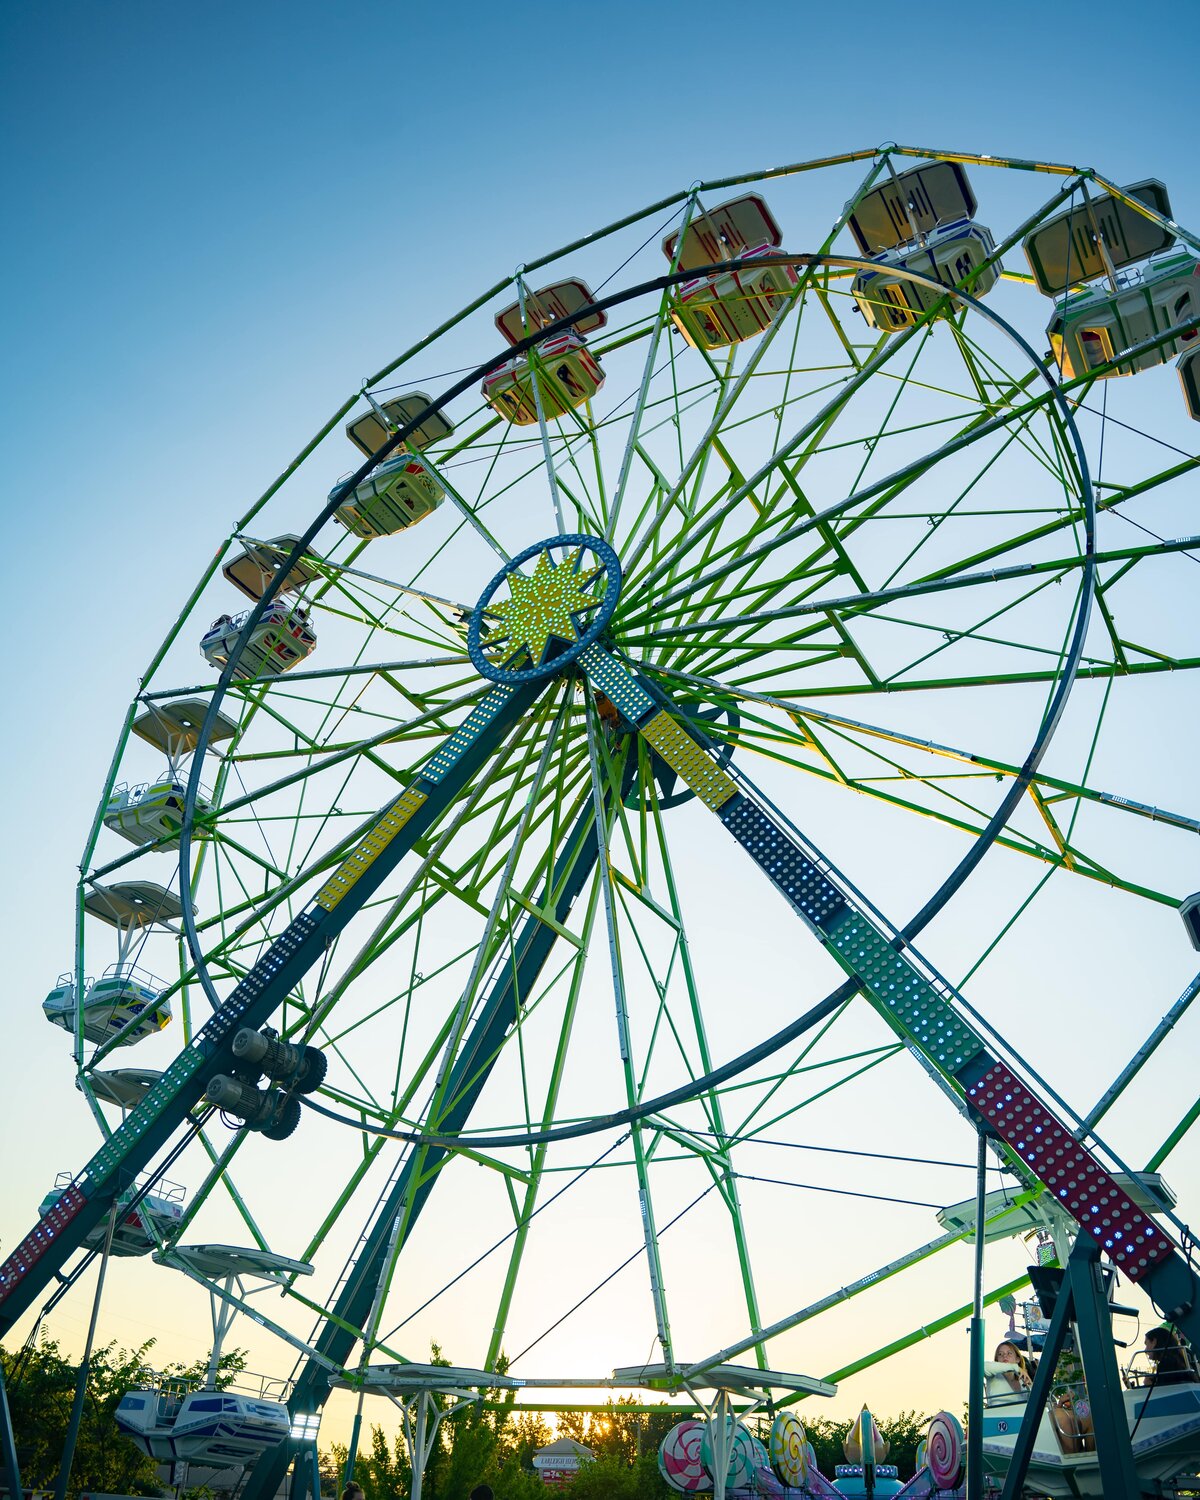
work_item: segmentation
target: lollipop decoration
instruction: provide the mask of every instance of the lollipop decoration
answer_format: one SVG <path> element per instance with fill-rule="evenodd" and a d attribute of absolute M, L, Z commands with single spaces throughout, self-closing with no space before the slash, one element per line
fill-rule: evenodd
<path fill-rule="evenodd" d="M 728 1489 L 748 1488 L 752 1485 L 757 1467 L 766 1467 L 766 1452 L 741 1422 L 728 1416 L 705 1423 L 701 1443 L 701 1458 L 709 1473 L 716 1475 L 713 1453 L 714 1426 L 717 1421 L 724 1421 L 729 1455 L 725 1481 Z"/>
<path fill-rule="evenodd" d="M 931 1421 L 926 1438 L 926 1461 L 935 1483 L 941 1488 L 952 1488 L 960 1484 L 964 1471 L 964 1439 L 963 1430 L 957 1419 L 948 1411 L 939 1411 Z"/>
<path fill-rule="evenodd" d="M 660 1471 L 667 1484 L 676 1490 L 685 1493 L 712 1489 L 712 1477 L 701 1456 L 701 1448 L 705 1425 L 696 1420 L 685 1420 L 675 1425 L 667 1434 L 660 1445 L 658 1459 Z"/>
<path fill-rule="evenodd" d="M 770 1435 L 770 1459 L 779 1478 L 788 1488 L 801 1488 L 806 1484 L 808 1473 L 808 1456 L 809 1448 L 806 1431 L 803 1422 L 794 1412 L 785 1410 L 777 1413 L 773 1420 Z"/>

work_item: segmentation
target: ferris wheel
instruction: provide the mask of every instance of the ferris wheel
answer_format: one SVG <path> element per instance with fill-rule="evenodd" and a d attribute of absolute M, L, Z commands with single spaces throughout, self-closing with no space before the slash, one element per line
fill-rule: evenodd
<path fill-rule="evenodd" d="M 39 1224 L 0 1269 L 0 1329 L 39 1302 L 53 1273 L 103 1241 L 105 1216 L 122 1209 L 118 1253 L 170 1255 L 196 1238 L 243 1243 L 316 1275 L 277 1277 L 285 1308 L 268 1325 L 293 1352 L 292 1412 L 320 1411 L 331 1386 L 375 1361 L 412 1359 L 404 1313 L 445 1288 L 408 1279 L 409 1256 L 441 1244 L 447 1285 L 481 1265 L 479 1369 L 526 1355 L 554 1331 L 543 1296 L 550 1267 L 616 1253 L 563 1233 L 562 1209 L 588 1199 L 636 1233 L 639 1317 L 660 1379 L 698 1368 L 699 1351 L 770 1362 L 780 1230 L 798 1227 L 759 1197 L 777 1151 L 829 1106 L 878 1117 L 931 1082 L 937 1110 L 988 1124 L 1014 1201 L 1064 1256 L 1079 1233 L 1171 1312 L 1193 1284 L 1169 1210 L 1093 1132 L 1200 989 L 1199 977 L 1144 1042 L 1180 985 L 1150 1000 L 1135 1045 L 1115 1045 L 1104 1098 L 1061 1100 L 1005 1032 L 1005 995 L 1035 985 L 1022 944 L 1042 912 L 1056 942 L 1086 952 L 1119 910 L 1150 948 L 1200 946 L 1188 871 L 1200 810 L 1148 788 L 1128 747 L 1161 704 L 1160 738 L 1179 728 L 1200 654 L 1194 619 L 1164 603 L 1187 595 L 1200 541 L 1189 513 L 1200 405 L 1200 242 L 1178 226 L 1162 182 L 1118 185 L 1089 170 L 892 146 L 694 187 L 521 268 L 363 384 L 245 514 L 188 596 L 128 707 L 92 828 L 77 897 L 77 948 L 45 1002 L 104 1138 L 93 1160 L 46 1199 Z M 1160 1167 L 1191 1123 L 1183 1103 L 1138 1171 Z M 274 1493 L 284 1448 L 258 1460 L 249 1495 Z M 735 1290 L 717 1316 L 695 1290 L 707 1276 Z M 840 1285 L 815 1242 L 802 1251 L 813 1278 Z M 188 1196 L 158 1183 L 167 1157 Z M 971 1233 L 957 1224 L 913 1259 Z"/>

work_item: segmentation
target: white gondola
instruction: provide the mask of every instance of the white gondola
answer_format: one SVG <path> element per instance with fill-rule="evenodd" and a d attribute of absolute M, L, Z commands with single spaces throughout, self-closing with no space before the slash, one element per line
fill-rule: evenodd
<path fill-rule="evenodd" d="M 132 1198 L 141 1190 L 137 1185 L 127 1191 L 117 1203 L 117 1216 L 113 1231 L 111 1254 L 122 1257 L 142 1256 L 151 1252 L 176 1228 L 182 1219 L 185 1193 L 182 1186 L 161 1180 L 153 1192 L 149 1192 L 134 1206 L 130 1206 Z M 73 1179 L 69 1172 L 58 1173 L 55 1187 L 43 1200 L 39 1207 L 39 1214 L 44 1217 L 71 1185 Z M 107 1236 L 108 1224 L 106 1216 L 86 1236 L 84 1244 L 88 1249 L 102 1250 Z"/>
<path fill-rule="evenodd" d="M 113 788 L 103 814 L 104 826 L 137 846 L 154 844 L 166 852 L 177 849 L 186 790 L 186 762 L 196 748 L 209 705 L 202 699 L 186 699 L 152 705 L 132 723 L 132 732 L 167 755 L 167 772 L 155 781 L 133 785 L 121 782 Z M 238 728 L 234 721 L 218 711 L 210 728 L 208 747 L 232 738 Z M 195 810 L 201 816 L 211 810 L 211 793 L 201 785 Z M 194 837 L 203 838 L 208 832 L 201 821 L 194 826 Z"/>
<path fill-rule="evenodd" d="M 168 1381 L 125 1393 L 114 1412 L 117 1428 L 148 1456 L 160 1462 L 185 1461 L 220 1467 L 250 1464 L 288 1438 L 290 1422 L 287 1407 L 282 1402 L 258 1398 L 236 1391 L 188 1390 L 178 1381 Z"/>
<path fill-rule="evenodd" d="M 764 199 L 756 194 L 748 194 L 720 205 L 690 221 L 682 235 L 672 234 L 663 241 L 664 256 L 679 269 L 687 270 L 737 258 L 746 265 L 681 283 L 671 302 L 671 318 L 688 343 L 703 350 L 726 347 L 756 336 L 767 328 L 798 278 L 793 266 L 753 264 L 776 250 L 782 244 L 782 232 Z"/>
<path fill-rule="evenodd" d="M 851 286 L 855 302 L 870 326 L 886 333 L 909 327 L 945 297 L 942 288 L 950 289 L 981 267 L 996 250 L 991 230 L 967 218 L 936 226 L 922 241 L 911 240 L 871 256 L 880 270 L 858 271 Z M 998 262 L 991 262 L 966 289 L 972 297 L 982 297 L 998 282 L 1001 268 Z M 928 288 L 896 275 L 895 271 L 910 271 L 939 282 L 939 289 Z M 951 315 L 958 309 L 954 301 L 946 301 L 942 315 Z"/>
<path fill-rule="evenodd" d="M 266 541 L 247 539 L 242 550 L 233 555 L 221 568 L 226 579 L 248 597 L 257 602 L 281 566 L 300 540 L 298 536 L 289 534 Z M 280 594 L 298 592 L 319 575 L 314 554 L 306 551 L 289 572 L 279 590 Z"/>
<path fill-rule="evenodd" d="M 116 1040 L 116 1045 L 127 1045 L 164 1027 L 171 1020 L 171 1006 L 163 996 L 164 983 L 133 965 L 131 951 L 149 929 L 156 926 L 172 927 L 183 913 L 178 897 L 160 885 L 146 881 L 129 881 L 106 886 L 94 882 L 85 892 L 83 902 L 84 911 L 118 929 L 117 959 L 98 980 L 84 979 L 81 998 L 73 975 L 63 975 L 42 1004 L 46 1017 L 69 1033 L 75 1033 L 77 1007 L 81 1012 L 80 1022 L 85 1039 L 99 1044 Z"/>
<path fill-rule="evenodd" d="M 405 451 L 400 451 L 380 464 L 334 511 L 335 519 L 355 535 L 365 538 L 374 538 L 398 533 L 416 524 L 441 506 L 445 493 L 428 462 Z"/>
<path fill-rule="evenodd" d="M 1134 1465 L 1146 1493 L 1160 1493 L 1158 1486 L 1179 1474 L 1193 1472 L 1200 1459 L 1200 1384 L 1180 1384 L 1157 1388 L 1137 1387 L 1123 1391 L 1125 1413 L 1131 1434 Z M 1073 1451 L 1079 1441 L 1060 1434 L 1049 1405 L 1041 1417 L 1028 1472 L 1028 1486 L 1039 1494 L 1053 1497 L 1104 1496 L 1096 1451 Z M 1000 1478 L 1007 1472 L 1027 1405 L 1027 1394 L 1012 1391 L 1001 1372 L 987 1375 L 983 1429 L 983 1451 L 986 1471 Z"/>
<path fill-rule="evenodd" d="M 518 356 L 502 365 L 484 379 L 481 389 L 485 399 L 499 415 L 516 425 L 530 425 L 538 421 L 537 399 L 534 391 L 535 371 L 543 415 L 548 420 L 556 419 L 587 403 L 604 384 L 604 376 L 598 362 L 577 333 L 568 330 L 543 342 L 534 354 Z"/>
<path fill-rule="evenodd" d="M 178 850 L 186 788 L 184 781 L 171 777 L 159 781 L 131 786 L 123 782 L 114 787 L 102 816 L 105 827 L 138 846 L 154 843 L 164 850 Z M 196 799 L 196 814 L 201 817 L 211 809 L 211 794 L 202 786 Z M 194 829 L 194 837 L 203 838 L 208 833 L 200 823 Z"/>
<path fill-rule="evenodd" d="M 1107 369 L 1103 368 L 1127 349 L 1179 325 L 1200 320 L 1200 262 L 1182 251 L 1147 262 L 1144 267 L 1118 274 L 1116 291 L 1105 284 L 1072 294 L 1058 304 L 1046 330 L 1053 354 L 1065 378 L 1075 378 L 1095 369 L 1101 378 L 1132 374 L 1167 362 L 1183 350 L 1189 350 L 1199 335 L 1196 327 L 1125 360 L 1119 360 Z"/>
<path fill-rule="evenodd" d="M 309 656 L 317 643 L 306 608 L 276 599 L 264 612 L 255 627 L 233 675 L 238 680 L 277 675 L 287 671 Z M 236 616 L 223 615 L 216 620 L 202 638 L 200 648 L 209 665 L 219 670 L 224 668 L 250 612 L 245 612 Z"/>
<path fill-rule="evenodd" d="M 312 1265 L 257 1249 L 216 1245 L 173 1246 L 155 1256 L 160 1263 L 183 1271 L 209 1288 L 213 1325 L 213 1340 L 207 1372 L 199 1389 L 184 1381 L 154 1377 L 125 1394 L 115 1410 L 116 1426 L 144 1453 L 160 1462 L 185 1461 L 221 1467 L 250 1464 L 289 1438 L 290 1418 L 281 1383 L 258 1378 L 256 1388 L 247 1388 L 247 1376 L 238 1377 L 241 1388 L 218 1389 L 221 1352 L 236 1309 L 234 1294 L 240 1301 L 269 1285 L 280 1285 L 286 1277 L 312 1274 Z M 246 1285 L 252 1279 L 262 1283 L 257 1289 Z"/>
<path fill-rule="evenodd" d="M 119 1035 L 118 1046 L 130 1045 L 164 1028 L 172 1018 L 170 1002 L 161 997 L 166 985 L 160 980 L 131 964 L 114 964 L 107 969 L 99 980 L 85 979 L 82 1006 L 82 1033 L 85 1040 L 99 1045 Z M 43 1010 L 48 1020 L 73 1035 L 76 1024 L 76 987 L 73 975 L 63 974 L 43 1002 Z"/>
<path fill-rule="evenodd" d="M 1200 422 L 1200 347 L 1189 351 L 1180 358 L 1176 366 L 1188 411 L 1192 419 Z"/>

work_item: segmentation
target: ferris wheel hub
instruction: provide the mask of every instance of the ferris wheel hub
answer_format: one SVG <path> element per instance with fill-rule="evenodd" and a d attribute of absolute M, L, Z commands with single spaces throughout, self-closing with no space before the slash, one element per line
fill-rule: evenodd
<path fill-rule="evenodd" d="M 486 678 L 509 686 L 545 679 L 562 672 L 599 639 L 612 618 L 619 597 L 622 574 L 616 551 L 602 538 L 581 532 L 550 537 L 523 550 L 488 582 L 468 625 L 468 649 L 473 665 Z"/>

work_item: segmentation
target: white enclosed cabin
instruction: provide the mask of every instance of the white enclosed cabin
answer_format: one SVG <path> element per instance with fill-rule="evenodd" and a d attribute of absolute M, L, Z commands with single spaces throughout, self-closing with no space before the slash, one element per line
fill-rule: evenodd
<path fill-rule="evenodd" d="M 334 518 L 356 536 L 369 539 L 395 534 L 407 529 L 426 517 L 441 505 L 445 492 L 427 461 L 401 448 L 395 455 L 385 460 L 343 500 L 334 512 Z"/>
<path fill-rule="evenodd" d="M 236 681 L 278 675 L 292 668 L 311 654 L 316 644 L 316 637 L 310 623 L 308 611 L 303 606 L 291 604 L 277 597 L 268 607 L 256 625 L 233 674 Z M 202 638 L 200 648 L 209 665 L 219 670 L 224 668 L 249 614 L 244 612 L 236 616 L 223 615 L 216 620 Z"/>
<path fill-rule="evenodd" d="M 118 783 L 109 798 L 103 816 L 104 826 L 137 846 L 155 844 L 165 851 L 178 850 L 186 790 L 184 780 L 170 776 L 156 782 L 133 785 Z M 196 814 L 202 816 L 211 810 L 211 792 L 201 786 L 196 801 Z M 207 837 L 207 829 L 198 823 L 193 831 L 196 838 Z"/>
<path fill-rule="evenodd" d="M 1189 415 L 1194 420 L 1200 421 L 1200 348 L 1195 348 L 1182 356 L 1176 366 Z"/>
<path fill-rule="evenodd" d="M 106 886 L 94 882 L 82 898 L 85 912 L 118 929 L 118 961 L 106 969 L 99 980 L 84 979 L 81 1001 L 73 975 L 63 975 L 43 1003 L 44 1014 L 54 1024 L 74 1035 L 78 1019 L 84 1038 L 99 1045 L 116 1040 L 116 1045 L 128 1045 L 167 1026 L 171 1018 L 171 1006 L 163 996 L 165 984 L 129 961 L 132 948 L 146 929 L 158 925 L 170 927 L 183 913 L 178 897 L 160 885 L 146 881 L 129 881 Z"/>
<path fill-rule="evenodd" d="M 399 533 L 425 518 L 443 502 L 445 492 L 430 461 L 416 456 L 454 431 L 454 425 L 439 409 L 429 412 L 398 448 L 349 494 L 334 513 L 336 519 L 355 535 L 367 539 Z M 415 391 L 390 400 L 355 417 L 345 426 L 348 439 L 367 457 L 373 456 L 394 432 L 416 420 L 432 403 L 426 392 Z"/>
<path fill-rule="evenodd" d="M 259 600 L 281 566 L 299 542 L 299 536 L 288 534 L 266 541 L 246 539 L 242 548 L 223 565 L 222 571 L 226 579 L 254 602 Z M 279 591 L 280 595 L 298 592 L 319 575 L 316 555 L 306 551 L 290 569 Z"/>
<path fill-rule="evenodd" d="M 291 1422 L 286 1404 L 233 1391 L 187 1390 L 177 1381 L 164 1381 L 161 1385 L 127 1392 L 114 1412 L 117 1428 L 143 1452 L 160 1462 L 182 1461 L 221 1467 L 250 1464 L 287 1439 Z"/>
<path fill-rule="evenodd" d="M 173 1019 L 170 1001 L 162 998 L 164 982 L 131 964 L 114 964 L 107 969 L 99 980 L 85 978 L 81 1022 L 83 1039 L 99 1045 L 119 1036 L 118 1046 L 131 1045 L 164 1028 Z M 76 1030 L 76 987 L 73 974 L 63 974 L 43 1002 L 43 1011 L 49 1021 L 71 1034 Z"/>
<path fill-rule="evenodd" d="M 599 362 L 586 346 L 586 336 L 607 324 L 607 314 L 600 309 L 578 317 L 571 326 L 538 344 L 535 350 L 516 356 L 485 377 L 481 389 L 485 399 L 499 415 L 516 425 L 532 425 L 538 421 L 538 394 L 545 420 L 554 420 L 587 403 L 605 383 Z M 577 279 L 568 279 L 526 294 L 523 314 L 520 300 L 502 309 L 494 318 L 498 331 L 511 346 L 560 320 L 580 313 L 595 300 L 587 284 Z"/>
<path fill-rule="evenodd" d="M 690 221 L 682 233 L 669 235 L 663 242 L 664 255 L 678 269 L 689 270 L 737 258 L 746 265 L 682 282 L 671 301 L 671 318 L 689 345 L 706 350 L 730 346 L 760 334 L 768 327 L 799 277 L 792 265 L 754 265 L 754 261 L 775 252 L 782 243 L 782 231 L 762 196 L 749 194 L 720 205 Z"/>
<path fill-rule="evenodd" d="M 924 242 L 910 241 L 871 256 L 880 269 L 855 273 L 851 294 L 870 327 L 886 333 L 908 327 L 944 299 L 946 291 L 961 284 L 968 275 L 985 267 L 966 289 L 971 297 L 982 297 L 998 282 L 1001 268 L 998 262 L 985 265 L 996 249 L 990 229 L 964 218 L 935 227 L 924 238 Z M 894 273 L 909 271 L 938 282 L 937 288 L 927 287 Z M 940 316 L 954 315 L 959 305 L 949 299 Z"/>
<path fill-rule="evenodd" d="M 153 1192 L 147 1193 L 135 1207 L 130 1206 L 132 1198 L 140 1189 L 135 1186 L 119 1200 L 110 1253 L 116 1256 L 128 1257 L 145 1255 L 156 1249 L 163 1238 L 169 1235 L 182 1220 L 185 1192 L 182 1186 L 161 1180 Z M 70 1187 L 74 1178 L 69 1172 L 58 1173 L 54 1190 L 45 1197 L 39 1207 L 39 1214 L 44 1217 Z M 108 1228 L 106 1216 L 86 1236 L 83 1243 L 89 1249 L 103 1250 Z"/>
<path fill-rule="evenodd" d="M 484 398 L 496 413 L 518 426 L 535 424 L 538 420 L 537 395 L 540 395 L 542 413 L 546 420 L 554 420 L 589 402 L 604 384 L 604 374 L 582 338 L 571 329 L 542 342 L 533 361 L 528 355 L 517 356 L 486 376 L 481 387 Z"/>
<path fill-rule="evenodd" d="M 213 1327 L 213 1341 L 206 1375 L 201 1383 L 151 1376 L 125 1395 L 115 1413 L 117 1425 L 142 1451 L 161 1461 L 179 1460 L 221 1466 L 249 1464 L 287 1439 L 292 1421 L 282 1398 L 287 1388 L 281 1381 L 240 1373 L 235 1388 L 218 1389 L 221 1351 L 239 1301 L 250 1295 L 249 1280 L 275 1281 L 281 1285 L 298 1275 L 312 1275 L 312 1265 L 259 1249 L 213 1244 L 185 1246 L 174 1244 L 154 1255 L 157 1263 L 180 1269 L 209 1287 Z"/>
<path fill-rule="evenodd" d="M 1057 306 L 1046 330 L 1053 355 L 1068 380 L 1096 370 L 1099 379 L 1131 374 L 1163 364 L 1181 352 L 1191 349 L 1200 333 L 1200 262 L 1185 252 L 1171 252 L 1135 270 L 1117 274 L 1118 290 L 1102 284 L 1070 295 Z M 1117 357 L 1126 350 L 1182 324 L 1189 326 L 1176 336 L 1124 360 Z"/>
<path fill-rule="evenodd" d="M 106 827 L 136 845 L 158 844 L 164 850 L 177 849 L 186 789 L 185 761 L 195 751 L 209 704 L 204 699 L 186 699 L 152 705 L 132 723 L 134 734 L 167 755 L 168 772 L 154 782 L 131 785 L 122 782 L 113 788 L 102 818 Z M 238 731 L 235 721 L 218 712 L 210 729 L 208 746 L 230 739 Z M 201 785 L 195 808 L 201 816 L 211 810 L 212 794 Z M 193 830 L 198 839 L 207 836 L 207 829 L 199 822 Z"/>

